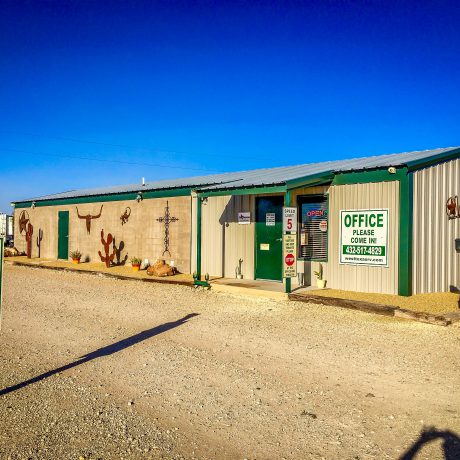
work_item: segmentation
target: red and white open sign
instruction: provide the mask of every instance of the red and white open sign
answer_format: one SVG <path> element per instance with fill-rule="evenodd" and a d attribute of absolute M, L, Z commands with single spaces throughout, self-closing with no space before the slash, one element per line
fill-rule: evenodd
<path fill-rule="evenodd" d="M 297 232 L 297 208 L 295 207 L 283 207 L 283 232 Z"/>

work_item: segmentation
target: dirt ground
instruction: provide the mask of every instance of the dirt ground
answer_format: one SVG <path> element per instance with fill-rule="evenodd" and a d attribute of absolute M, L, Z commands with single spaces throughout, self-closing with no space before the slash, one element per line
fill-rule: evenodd
<path fill-rule="evenodd" d="M 398 459 L 414 444 L 423 430 L 434 426 L 423 438 L 432 442 L 424 444 L 413 459 L 460 459 L 460 391 L 460 328 L 457 324 L 446 328 L 328 307 L 194 290 L 188 287 L 109 279 L 99 276 L 6 265 L 2 331 L 0 335 L 0 459 L 155 459 L 159 458 L 242 459 Z"/>

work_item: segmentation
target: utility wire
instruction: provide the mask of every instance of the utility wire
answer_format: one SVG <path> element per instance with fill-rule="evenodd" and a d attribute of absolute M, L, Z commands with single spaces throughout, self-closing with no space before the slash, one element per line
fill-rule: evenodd
<path fill-rule="evenodd" d="M 154 149 L 156 148 L 141 146 L 135 146 L 123 144 L 109 143 L 87 140 L 57 136 L 51 136 L 29 133 L 22 133 L 10 131 L 0 131 L 0 134 L 10 134 L 22 136 L 27 136 L 48 139 L 66 141 L 78 143 L 97 145 L 113 147 L 119 147 L 129 149 L 148 150 L 154 153 L 160 154 L 164 153 L 169 154 L 193 155 L 191 153 Z M 245 155 L 226 154 L 202 153 L 200 151 L 200 156 L 225 157 L 237 158 L 253 160 L 262 160 L 265 158 Z"/>
<path fill-rule="evenodd" d="M 188 167 L 168 165 L 164 164 L 157 164 L 138 162 L 131 162 L 120 160 L 101 159 L 95 158 L 84 157 L 67 155 L 48 153 L 43 153 L 17 149 L 13 149 L 0 147 L 0 150 L 3 151 L 15 153 L 23 153 L 33 155 L 58 157 L 59 158 L 65 158 L 81 160 L 90 161 L 103 162 L 107 162 L 121 164 L 133 165 L 146 166 L 166 168 L 186 170 L 191 170 L 209 172 L 221 172 L 216 170 L 201 168 Z"/>

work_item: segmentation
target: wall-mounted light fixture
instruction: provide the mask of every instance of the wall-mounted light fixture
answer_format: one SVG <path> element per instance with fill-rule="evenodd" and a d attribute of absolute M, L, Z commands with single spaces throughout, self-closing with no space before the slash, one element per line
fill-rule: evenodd
<path fill-rule="evenodd" d="M 202 197 L 201 200 L 203 205 L 206 205 L 208 201 L 208 197 Z"/>
<path fill-rule="evenodd" d="M 396 172 L 396 168 L 394 167 L 390 167 L 389 166 L 388 171 L 390 174 L 395 174 Z"/>
<path fill-rule="evenodd" d="M 36 202 L 34 201 L 32 201 L 31 206 L 31 207 L 33 210 L 36 206 Z"/>
<path fill-rule="evenodd" d="M 136 200 L 138 203 L 142 201 L 143 199 L 142 192 L 140 191 L 137 193 Z"/>

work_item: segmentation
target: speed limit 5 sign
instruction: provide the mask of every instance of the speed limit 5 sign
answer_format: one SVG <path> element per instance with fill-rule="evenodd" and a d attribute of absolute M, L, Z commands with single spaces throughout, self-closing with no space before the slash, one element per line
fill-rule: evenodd
<path fill-rule="evenodd" d="M 297 208 L 295 207 L 283 207 L 283 232 L 297 232 Z"/>

